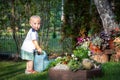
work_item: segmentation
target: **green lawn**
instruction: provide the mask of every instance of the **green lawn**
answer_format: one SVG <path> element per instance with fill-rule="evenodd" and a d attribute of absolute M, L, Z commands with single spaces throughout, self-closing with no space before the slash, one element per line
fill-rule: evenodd
<path fill-rule="evenodd" d="M 120 62 L 110 62 L 106 63 L 102 65 L 102 69 L 104 74 L 102 77 L 94 79 L 92 80 L 120 80 Z"/>
<path fill-rule="evenodd" d="M 21 62 L 7 61 L 0 61 L 0 80 L 48 80 L 48 75 L 47 71 L 41 73 L 28 75 L 24 74 L 25 66 L 25 62 Z M 120 80 L 120 62 L 110 62 L 106 63 L 102 65 L 102 69 L 104 73 L 104 75 L 102 77 L 98 78 L 90 79 L 93 80 Z"/>
<path fill-rule="evenodd" d="M 28 75 L 24 74 L 25 66 L 25 62 L 21 62 L 7 61 L 1 61 L 0 64 L 0 80 L 48 80 L 47 70 L 46 72 L 45 72 L 34 74 L 32 74 Z"/>

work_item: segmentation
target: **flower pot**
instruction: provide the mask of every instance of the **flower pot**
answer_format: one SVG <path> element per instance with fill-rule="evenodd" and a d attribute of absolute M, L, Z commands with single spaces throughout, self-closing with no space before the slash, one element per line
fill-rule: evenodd
<path fill-rule="evenodd" d="M 108 41 L 109 45 L 110 50 L 111 49 L 114 49 L 114 43 L 112 39 Z"/>
<path fill-rule="evenodd" d="M 96 46 L 92 44 L 94 43 L 90 43 L 89 49 L 91 49 L 89 50 L 95 54 L 101 54 L 103 52 L 100 50 L 101 49 Z"/>
<path fill-rule="evenodd" d="M 116 47 L 115 50 L 116 54 L 115 54 L 117 61 L 120 61 L 120 48 L 118 47 Z"/>
<path fill-rule="evenodd" d="M 99 63 L 104 63 L 109 61 L 109 58 L 107 54 L 95 54 L 97 55 L 92 55 L 91 58 L 92 59 L 98 62 Z"/>

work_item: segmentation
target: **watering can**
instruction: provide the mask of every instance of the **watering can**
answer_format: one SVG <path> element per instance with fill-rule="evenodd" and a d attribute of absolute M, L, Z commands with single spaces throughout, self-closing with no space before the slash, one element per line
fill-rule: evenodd
<path fill-rule="evenodd" d="M 47 68 L 50 62 L 48 59 L 47 53 L 44 51 L 43 50 L 41 54 L 38 54 L 37 50 L 35 53 L 34 64 L 34 70 L 38 72 L 42 72 L 43 71 Z"/>

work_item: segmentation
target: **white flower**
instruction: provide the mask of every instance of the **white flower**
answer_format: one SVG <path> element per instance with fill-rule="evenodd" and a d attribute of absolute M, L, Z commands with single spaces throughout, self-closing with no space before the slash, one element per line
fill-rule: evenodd
<path fill-rule="evenodd" d="M 79 59 L 77 58 L 73 58 L 77 61 Z"/>
<path fill-rule="evenodd" d="M 67 56 L 68 54 L 66 51 L 65 55 Z"/>
<path fill-rule="evenodd" d="M 89 52 L 88 50 L 88 56 L 91 56 L 92 55 L 90 50 Z"/>
<path fill-rule="evenodd" d="M 87 49 L 90 43 L 90 41 L 85 41 L 81 46 L 82 48 Z"/>
<path fill-rule="evenodd" d="M 83 39 L 83 41 L 86 41 L 86 39 Z"/>
<path fill-rule="evenodd" d="M 98 65 L 94 64 L 94 68 L 100 68 L 100 65 Z"/>
<path fill-rule="evenodd" d="M 74 58 L 76 56 L 73 54 L 70 56 Z"/>

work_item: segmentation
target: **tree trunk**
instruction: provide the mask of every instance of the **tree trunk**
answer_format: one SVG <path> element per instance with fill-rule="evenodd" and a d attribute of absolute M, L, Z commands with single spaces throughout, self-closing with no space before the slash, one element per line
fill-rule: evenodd
<path fill-rule="evenodd" d="M 16 47 L 17 51 L 15 55 L 15 60 L 18 60 L 19 55 L 20 51 L 19 47 L 18 44 L 19 46 L 18 41 L 20 40 L 17 40 L 17 38 L 15 26 L 15 20 L 16 22 L 15 15 L 15 0 L 13 0 L 11 1 L 12 7 L 11 11 L 12 17 L 11 22 L 11 26 L 13 30 L 13 38 L 15 42 L 15 44 L 17 48 Z"/>
<path fill-rule="evenodd" d="M 104 31 L 108 34 L 110 34 L 110 32 L 111 30 L 116 28 L 117 26 L 118 28 L 118 25 L 115 20 L 115 16 L 110 5 L 109 1 L 107 0 L 94 0 L 94 2 L 95 4 L 101 19 L 103 24 Z"/>

